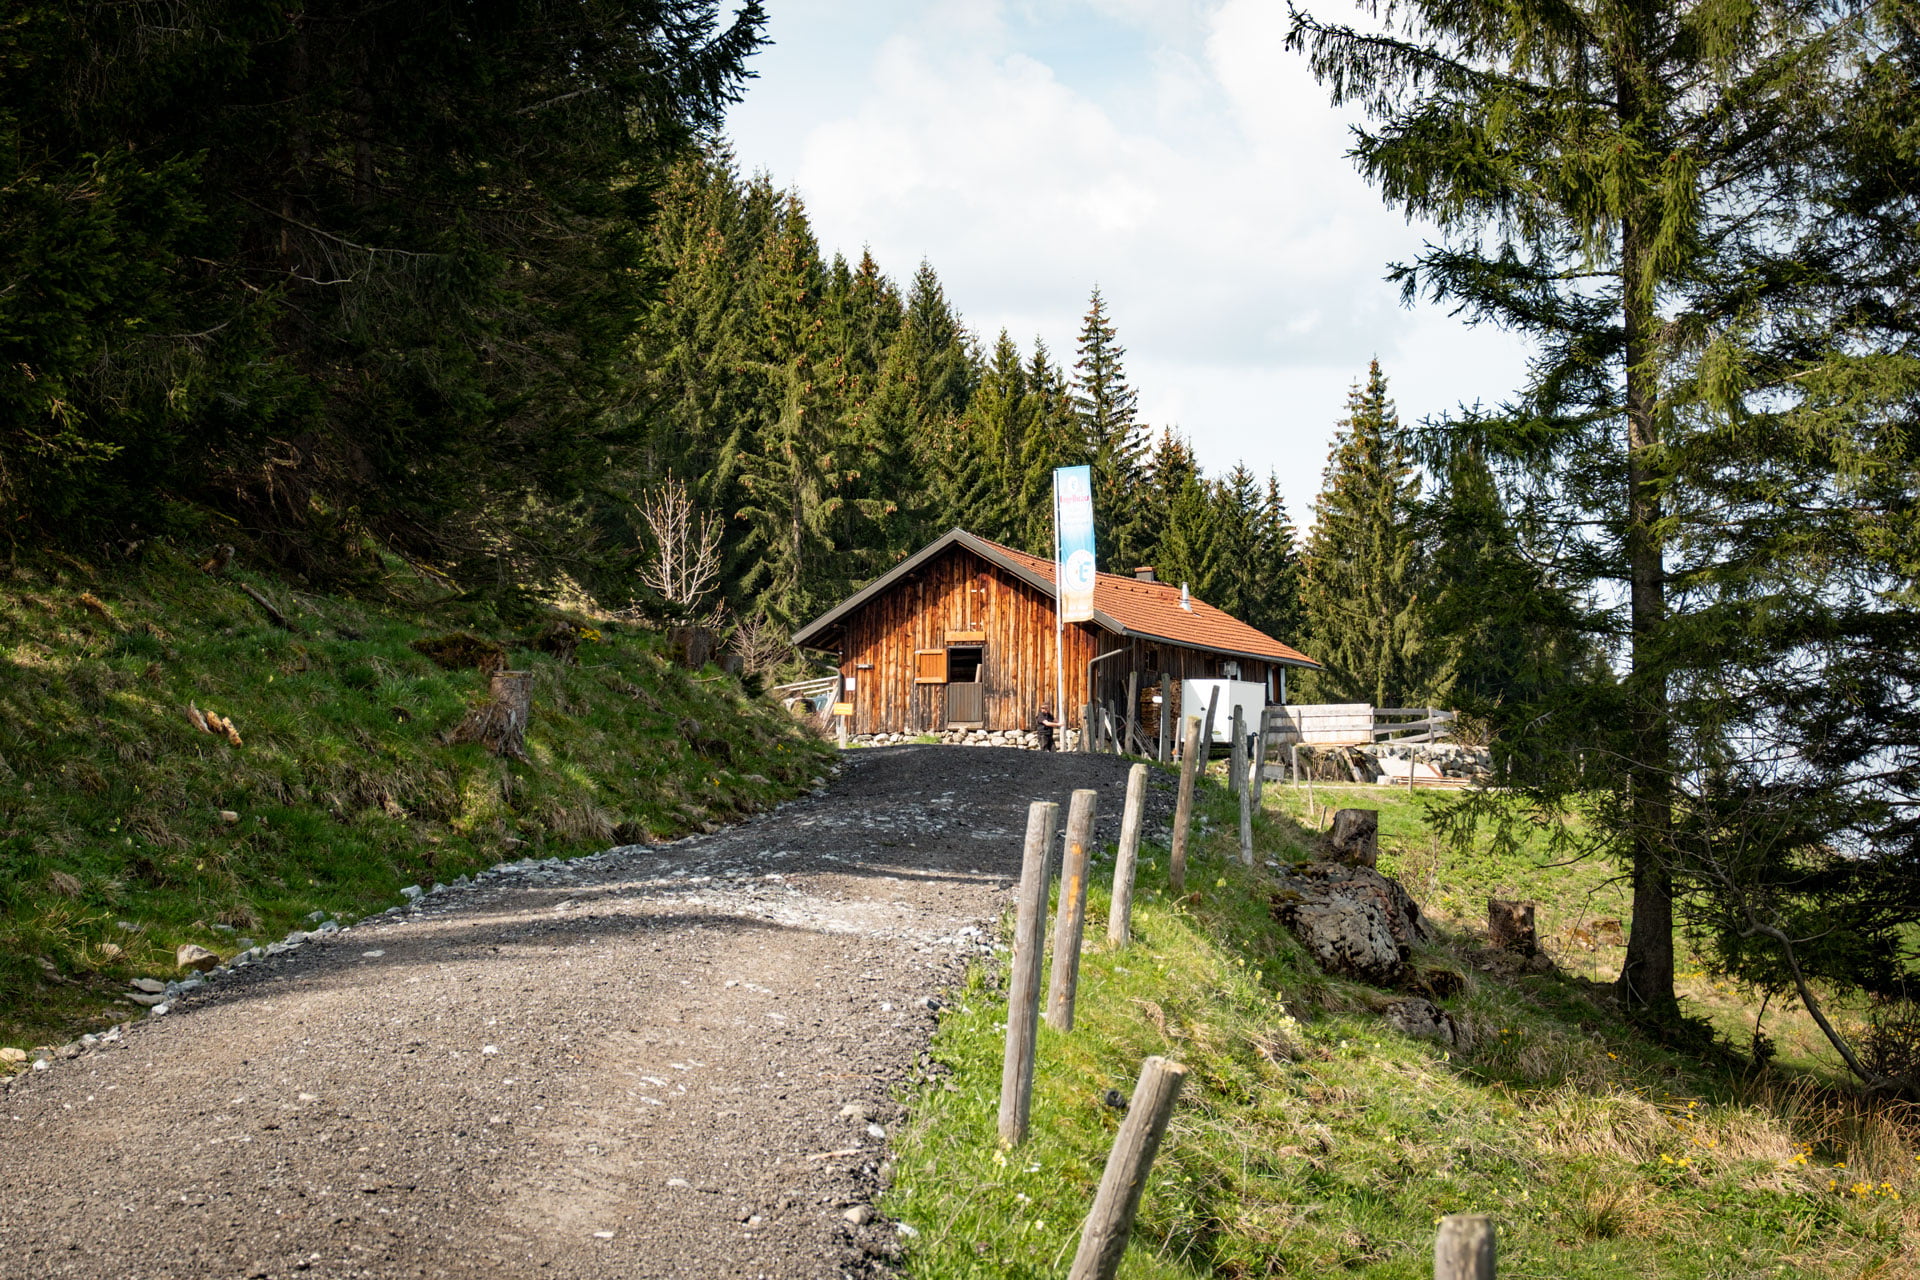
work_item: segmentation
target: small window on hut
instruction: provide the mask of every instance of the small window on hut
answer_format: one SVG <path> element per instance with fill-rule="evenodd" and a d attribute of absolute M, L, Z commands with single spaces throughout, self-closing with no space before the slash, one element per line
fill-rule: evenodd
<path fill-rule="evenodd" d="M 945 649 L 922 649 L 915 652 L 915 684 L 947 683 L 947 653 Z"/>

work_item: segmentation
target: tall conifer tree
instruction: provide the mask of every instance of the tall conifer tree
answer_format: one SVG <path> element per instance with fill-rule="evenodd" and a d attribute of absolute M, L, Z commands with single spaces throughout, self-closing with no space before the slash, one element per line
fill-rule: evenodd
<path fill-rule="evenodd" d="M 1261 496 L 1258 482 L 1243 463 L 1238 463 L 1214 486 L 1213 495 L 1216 511 L 1216 545 L 1219 568 L 1208 601 L 1243 621 L 1252 622 L 1261 600 L 1260 532 Z"/>
<path fill-rule="evenodd" d="M 1360 32 L 1298 13 L 1290 37 L 1339 101 L 1357 101 L 1376 119 L 1353 150 L 1362 171 L 1393 204 L 1442 228 L 1419 260 L 1393 269 L 1402 286 L 1534 339 L 1539 355 L 1515 401 L 1435 436 L 1432 462 L 1462 447 L 1484 450 L 1574 597 L 1593 604 L 1580 624 L 1619 664 L 1619 683 L 1594 682 L 1583 703 L 1512 707 L 1515 780 L 1550 813 L 1574 795 L 1603 798 L 1582 829 L 1627 863 L 1634 890 L 1629 946 L 1614 990 L 1626 1009 L 1673 1020 L 1675 894 L 1689 882 L 1737 916 L 1756 904 L 1729 884 L 1767 882 L 1792 902 L 1796 860 L 1824 858 L 1883 797 L 1872 771 L 1796 771 L 1825 740 L 1786 734 L 1776 712 L 1838 659 L 1828 640 L 1857 600 L 1863 626 L 1875 611 L 1858 588 L 1892 568 L 1859 540 L 1860 478 L 1897 463 L 1884 427 L 1912 417 L 1911 234 L 1887 236 L 1874 210 L 1914 211 L 1911 185 L 1883 204 L 1885 166 L 1890 122 L 1913 114 L 1911 8 L 1876 1 L 1755 5 L 1739 0 L 1528 6 L 1509 0 L 1415 0 L 1392 11 L 1388 30 Z M 1730 836 L 1714 814 L 1725 778 L 1744 796 L 1793 811 L 1766 842 L 1773 861 L 1728 878 L 1713 869 Z M 1576 770 L 1573 749 L 1604 728 L 1616 730 Z M 1791 931 L 1775 925 L 1768 945 L 1790 970 Z M 1891 99 L 1879 93 L 1886 70 L 1904 87 Z"/>
<path fill-rule="evenodd" d="M 1080 335 L 1073 383 L 1072 404 L 1086 455 L 1092 469 L 1098 556 L 1104 568 L 1130 569 L 1142 550 L 1135 527 L 1134 493 L 1144 473 L 1148 441 L 1146 429 L 1137 418 L 1138 393 L 1127 382 L 1123 362 L 1125 348 L 1121 346 L 1098 287 L 1094 288 Z"/>
<path fill-rule="evenodd" d="M 1427 644 L 1417 591 L 1413 518 L 1420 486 L 1398 437 L 1398 419 L 1376 359 L 1364 385 L 1355 385 L 1327 467 L 1304 560 L 1302 594 L 1313 647 L 1309 651 L 1325 668 L 1313 674 L 1313 686 L 1325 700 L 1388 706 L 1409 705 L 1436 693 L 1429 682 Z"/>
<path fill-rule="evenodd" d="M 1053 472 L 1057 467 L 1087 464 L 1089 457 L 1072 408 L 1070 386 L 1062 370 L 1054 363 L 1044 342 L 1036 338 L 1034 349 L 1027 362 L 1025 381 L 1031 408 L 1021 459 L 1021 495 L 1015 518 L 1019 547 L 1037 555 L 1053 555 Z"/>
<path fill-rule="evenodd" d="M 1256 523 L 1255 563 L 1258 567 L 1254 601 L 1247 621 L 1270 636 L 1296 647 L 1305 646 L 1307 630 L 1301 596 L 1301 571 L 1294 530 L 1276 475 L 1269 474 Z"/>
<path fill-rule="evenodd" d="M 832 539 L 833 517 L 844 503 L 848 468 L 843 423 L 829 392 L 831 374 L 819 314 L 826 273 L 800 199 L 791 193 L 783 201 L 773 235 L 765 243 L 760 271 L 761 315 L 764 358 L 761 368 L 768 392 L 768 414 L 743 448 L 738 479 L 743 500 L 734 517 L 743 526 L 737 547 L 750 560 L 739 581 L 738 594 L 751 598 L 752 609 L 783 625 L 804 621 L 820 603 L 834 600 L 849 585 L 844 567 L 837 564 Z"/>

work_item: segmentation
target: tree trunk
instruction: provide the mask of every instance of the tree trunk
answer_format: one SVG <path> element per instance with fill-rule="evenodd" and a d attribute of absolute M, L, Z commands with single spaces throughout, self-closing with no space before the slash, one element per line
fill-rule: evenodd
<path fill-rule="evenodd" d="M 1633 895 L 1631 936 L 1615 990 L 1622 1007 L 1661 1020 L 1675 1019 L 1671 849 L 1671 744 L 1666 674 L 1657 646 L 1666 618 L 1661 483 L 1654 452 L 1659 442 L 1657 325 L 1649 243 L 1657 213 L 1641 205 L 1628 209 L 1623 225 L 1620 267 L 1625 345 L 1628 484 L 1626 538 L 1632 663 L 1628 683 L 1632 759 L 1629 766 L 1630 870 Z M 1622 125 L 1631 132 L 1642 116 L 1639 57 L 1631 50 L 1622 57 L 1617 91 Z"/>

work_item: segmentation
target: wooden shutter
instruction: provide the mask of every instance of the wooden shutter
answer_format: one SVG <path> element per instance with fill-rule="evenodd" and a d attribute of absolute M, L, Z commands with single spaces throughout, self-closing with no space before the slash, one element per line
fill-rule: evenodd
<path fill-rule="evenodd" d="M 947 654 L 944 648 L 938 649 L 921 649 L 915 651 L 915 684 L 943 684 L 947 682 Z"/>

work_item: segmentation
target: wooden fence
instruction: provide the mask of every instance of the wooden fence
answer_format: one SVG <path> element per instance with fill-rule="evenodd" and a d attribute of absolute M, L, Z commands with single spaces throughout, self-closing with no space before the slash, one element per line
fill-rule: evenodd
<path fill-rule="evenodd" d="M 998 1123 L 1002 1146 L 1015 1148 L 1027 1140 L 1031 1115 L 1049 894 L 1059 815 L 1058 803 L 1035 800 L 1029 808 L 1008 984 L 1008 1004 Z M 1156 1056 L 1146 1059 L 1086 1217 L 1068 1280 L 1115 1280 L 1132 1231 L 1136 1212 L 1187 1072 L 1180 1062 Z M 1075 790 L 1060 861 L 1059 908 L 1054 927 L 1052 986 L 1046 997 L 1046 1021 L 1061 1035 L 1072 1035 L 1098 792 Z M 1496 1280 L 1494 1223 L 1485 1215 L 1456 1215 L 1441 1219 L 1432 1255 L 1434 1280 Z M 1130 770 L 1107 923 L 1109 947 L 1126 948 L 1131 940 L 1129 915 L 1149 770 L 1143 762 Z M 1171 888 L 1180 894 L 1203 718 L 1186 718 L 1180 789 L 1169 849 Z M 1241 786 L 1243 855 L 1251 862 L 1245 785 Z"/>
<path fill-rule="evenodd" d="M 1256 750 L 1263 760 L 1281 759 L 1287 749 L 1297 745 L 1358 746 L 1380 743 L 1411 744 L 1441 741 L 1451 736 L 1457 713 L 1439 708 L 1377 708 L 1367 704 L 1290 704 L 1266 707 L 1260 714 L 1258 729 L 1249 728 L 1249 738 L 1257 732 Z M 1146 724 L 1120 707 L 1091 703 L 1083 708 L 1084 733 L 1079 738 L 1080 751 L 1133 755 L 1167 761 L 1177 742 L 1172 740 L 1170 717 L 1161 715 L 1158 725 Z"/>

